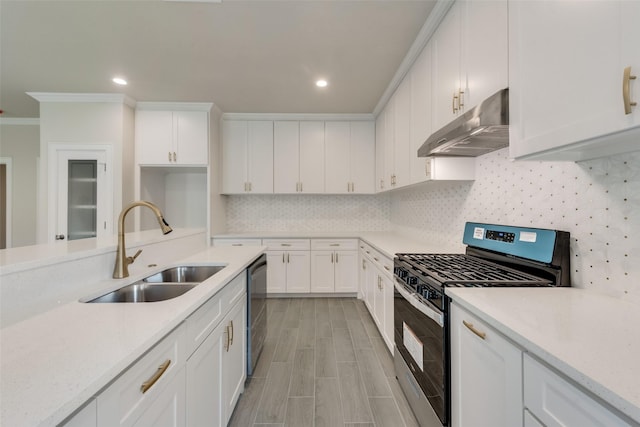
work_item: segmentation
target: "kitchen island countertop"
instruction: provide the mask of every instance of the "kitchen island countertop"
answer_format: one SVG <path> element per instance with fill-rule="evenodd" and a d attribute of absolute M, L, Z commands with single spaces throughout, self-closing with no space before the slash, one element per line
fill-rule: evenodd
<path fill-rule="evenodd" d="M 61 422 L 107 385 L 162 338 L 174 329 L 200 306 L 219 291 L 263 252 L 264 247 L 241 247 L 237 248 L 210 248 L 170 264 L 158 266 L 155 270 L 160 271 L 173 265 L 198 264 L 227 265 L 224 269 L 181 296 L 167 301 L 148 303 L 100 303 L 90 304 L 74 301 L 0 330 L 1 355 L 0 362 L 0 397 L 1 401 L 0 426 L 54 426 Z M 122 281 L 105 281 L 105 289 L 109 288 Z M 143 277 L 131 277 L 131 283 Z"/>
<path fill-rule="evenodd" d="M 616 298 L 577 288 L 449 288 L 445 291 L 455 302 L 509 338 L 526 351 L 554 368 L 622 413 L 640 423 L 640 364 L 637 359 L 640 354 L 640 306 Z"/>

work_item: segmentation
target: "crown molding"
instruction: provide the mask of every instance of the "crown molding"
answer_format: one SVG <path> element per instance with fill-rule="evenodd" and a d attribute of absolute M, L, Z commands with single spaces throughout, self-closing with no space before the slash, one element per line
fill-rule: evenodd
<path fill-rule="evenodd" d="M 165 111 L 169 110 L 190 111 L 209 111 L 216 105 L 211 102 L 153 102 L 143 101 L 145 102 L 137 102 L 136 109 L 139 110 L 156 110 Z"/>
<path fill-rule="evenodd" d="M 135 109 L 137 103 L 134 99 L 124 94 L 108 93 L 59 93 L 37 92 L 25 92 L 30 96 L 40 102 L 76 103 L 117 103 L 127 105 Z"/>
<path fill-rule="evenodd" d="M 40 118 L 20 118 L 4 117 L 0 117 L 0 125 L 27 125 L 40 126 Z"/>
<path fill-rule="evenodd" d="M 373 114 L 339 114 L 317 113 L 225 113 L 221 116 L 223 120 L 256 120 L 279 121 L 370 121 L 374 120 Z"/>
<path fill-rule="evenodd" d="M 455 0 L 438 0 L 421 29 L 390 82 L 386 89 L 383 93 L 372 113 L 374 117 L 378 116 L 402 81 L 432 36 L 450 8 L 454 5 Z"/>

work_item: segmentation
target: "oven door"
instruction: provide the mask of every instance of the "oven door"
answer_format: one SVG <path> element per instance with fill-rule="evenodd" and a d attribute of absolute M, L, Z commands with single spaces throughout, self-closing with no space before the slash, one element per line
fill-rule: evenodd
<path fill-rule="evenodd" d="M 394 297 L 394 338 L 396 349 L 396 360 L 396 375 L 420 423 L 426 422 L 419 419 L 423 417 L 435 418 L 431 414 L 423 413 L 426 399 L 437 416 L 442 426 L 448 426 L 449 403 L 448 398 L 448 360 L 445 313 L 427 302 L 419 300 L 416 296 L 400 279 L 396 278 Z M 413 377 L 414 381 L 406 377 L 409 373 Z M 415 387 L 416 382 L 421 393 Z M 407 372 L 397 372 L 403 369 Z"/>

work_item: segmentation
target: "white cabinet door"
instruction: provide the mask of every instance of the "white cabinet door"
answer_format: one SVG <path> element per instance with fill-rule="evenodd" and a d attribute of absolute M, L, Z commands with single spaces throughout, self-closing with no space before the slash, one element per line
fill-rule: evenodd
<path fill-rule="evenodd" d="M 269 121 L 254 121 L 249 122 L 247 143 L 248 145 L 247 171 L 248 191 L 252 193 L 273 193 L 273 181 L 274 175 L 273 164 L 274 160 L 273 155 L 273 122 Z"/>
<path fill-rule="evenodd" d="M 299 175 L 300 187 L 300 192 L 307 193 L 325 193 L 325 135 L 324 122 L 317 122 L 300 122 L 300 138 L 299 159 L 300 171 Z"/>
<path fill-rule="evenodd" d="M 432 98 L 431 93 L 431 49 L 431 43 L 427 43 L 422 52 L 414 64 L 409 75 L 411 80 L 411 102 L 410 147 L 411 165 L 410 163 L 411 176 L 410 183 L 416 183 L 421 182 L 425 180 L 425 159 L 417 156 L 417 151 L 431 134 L 431 102 Z"/>
<path fill-rule="evenodd" d="M 222 392 L 224 421 L 222 425 L 227 425 L 236 404 L 243 390 L 246 376 L 246 294 L 234 307 L 229 313 L 223 323 L 226 329 L 227 338 L 225 340 L 222 365 Z"/>
<path fill-rule="evenodd" d="M 388 184 L 386 180 L 385 161 L 385 151 L 386 121 L 386 117 L 383 110 L 378 116 L 375 123 L 375 173 L 376 178 L 375 182 L 376 192 L 381 192 L 387 190 Z"/>
<path fill-rule="evenodd" d="M 135 114 L 135 130 L 136 164 L 151 164 L 160 165 L 171 164 L 171 159 L 170 155 L 173 145 L 173 117 L 171 111 L 137 110 Z"/>
<path fill-rule="evenodd" d="M 286 253 L 287 285 L 286 291 L 292 293 L 309 293 L 311 289 L 310 272 L 310 251 L 291 251 Z"/>
<path fill-rule="evenodd" d="M 555 160 L 581 160 L 637 149 L 637 137 L 630 139 L 618 134 L 616 139 L 608 136 L 632 128 L 637 134 L 640 121 L 640 107 L 634 107 L 630 116 L 624 113 L 622 81 L 624 67 L 635 64 L 634 74 L 640 75 L 640 56 L 637 42 L 638 36 L 637 23 L 640 19 L 640 8 L 634 2 L 609 1 L 572 2 L 566 1 L 518 1 L 509 3 L 510 155 L 515 158 L 535 158 Z M 639 83 L 638 79 L 630 83 L 637 103 L 640 94 Z M 544 31 L 540 31 L 540 22 L 544 22 Z"/>
<path fill-rule="evenodd" d="M 349 156 L 350 134 L 350 122 L 325 122 L 325 190 L 327 193 L 338 194 L 349 192 L 349 184 L 350 180 L 349 169 L 350 161 Z"/>
<path fill-rule="evenodd" d="M 456 1 L 452 6 L 432 37 L 433 60 L 432 91 L 433 97 L 432 126 L 433 132 L 438 130 L 453 120 L 458 115 L 458 100 L 457 96 L 461 87 L 460 75 L 461 51 L 461 29 L 460 2 Z"/>
<path fill-rule="evenodd" d="M 274 177 L 273 170 L 273 121 L 240 121 L 228 120 L 223 122 L 223 175 L 223 193 L 233 194 L 244 193 L 273 193 L 273 181 Z"/>
<path fill-rule="evenodd" d="M 457 305 L 452 303 L 450 315 L 451 353 L 451 378 L 452 426 L 459 427 L 474 425 L 482 426 L 507 427 L 523 425 L 522 368 L 522 351 L 489 326 Z"/>
<path fill-rule="evenodd" d="M 350 159 L 350 180 L 352 184 L 351 192 L 358 193 L 371 194 L 375 192 L 375 152 L 376 148 L 375 141 L 375 126 L 374 122 L 368 121 L 351 122 Z"/>
<path fill-rule="evenodd" d="M 185 369 L 183 366 L 175 377 L 169 382 L 163 391 L 149 406 L 140 417 L 131 427 L 182 427 L 186 426 L 186 396 Z"/>
<path fill-rule="evenodd" d="M 384 330 L 384 294 L 383 275 L 376 268 L 375 277 L 375 281 L 374 286 L 373 305 L 374 309 L 372 314 L 380 332 Z"/>
<path fill-rule="evenodd" d="M 394 181 L 392 184 L 396 187 L 401 187 L 409 184 L 410 180 L 411 150 L 410 140 L 411 122 L 411 81 L 410 77 L 405 77 L 399 86 L 394 97 L 394 112 L 395 116 L 394 125 Z"/>
<path fill-rule="evenodd" d="M 357 292 L 358 288 L 358 255 L 357 251 L 336 251 L 334 254 L 335 258 L 334 267 L 334 274 L 335 292 Z"/>
<path fill-rule="evenodd" d="M 395 131 L 395 101 L 394 99 L 396 95 L 394 95 L 387 104 L 383 112 L 385 120 L 384 131 L 384 149 L 383 154 L 385 177 L 385 181 L 388 190 L 394 188 L 395 178 L 395 163 L 394 159 Z"/>
<path fill-rule="evenodd" d="M 276 121 L 274 124 L 274 193 L 287 194 L 299 192 L 300 135 L 299 122 L 295 121 Z"/>
<path fill-rule="evenodd" d="M 222 172 L 222 182 L 223 192 L 231 194 L 244 193 L 246 190 L 248 148 L 247 144 L 248 130 L 248 122 L 244 121 L 235 121 L 225 120 L 223 124 L 222 159 L 223 159 Z"/>
<path fill-rule="evenodd" d="M 609 426 L 623 427 L 632 425 L 619 417 L 593 398 L 546 367 L 525 353 L 524 360 L 524 404 L 530 413 L 548 427 L 558 427 L 573 426 L 586 427 Z"/>
<path fill-rule="evenodd" d="M 222 389 L 222 357 L 226 336 L 225 325 L 223 321 L 213 330 L 187 361 L 187 387 L 186 391 L 187 399 L 187 413 L 186 418 L 188 426 L 208 425 L 217 426 L 223 426 Z"/>
<path fill-rule="evenodd" d="M 464 90 L 463 99 L 463 111 L 468 111 L 487 98 L 502 89 L 508 87 L 508 15 L 507 0 L 467 0 L 461 2 L 462 26 L 461 83 Z"/>
<path fill-rule="evenodd" d="M 384 309 L 384 321 L 381 333 L 391 353 L 393 354 L 394 340 L 394 283 L 392 279 L 385 275 L 382 275 L 381 283 L 383 287 L 382 294 Z"/>
<path fill-rule="evenodd" d="M 311 251 L 311 291 L 315 293 L 320 293 L 335 292 L 335 253 L 332 251 Z"/>
<path fill-rule="evenodd" d="M 267 293 L 282 293 L 286 292 L 287 278 L 286 251 L 267 251 Z"/>
<path fill-rule="evenodd" d="M 174 159 L 174 164 L 185 165 L 197 165 L 208 164 L 208 144 L 209 140 L 208 133 L 208 113 L 205 111 L 173 111 L 173 122 L 175 135 L 174 140 L 174 151 L 176 155 Z"/>

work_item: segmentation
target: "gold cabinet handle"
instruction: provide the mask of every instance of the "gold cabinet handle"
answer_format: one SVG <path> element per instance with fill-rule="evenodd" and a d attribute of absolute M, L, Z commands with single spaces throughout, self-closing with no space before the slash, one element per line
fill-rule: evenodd
<path fill-rule="evenodd" d="M 457 111 L 456 105 L 456 101 L 458 98 L 455 92 L 454 93 L 452 99 L 452 112 L 455 114 Z"/>
<path fill-rule="evenodd" d="M 631 114 L 632 110 L 631 107 L 638 104 L 635 102 L 631 101 L 630 94 L 630 80 L 635 80 L 636 76 L 631 74 L 631 66 L 624 68 L 623 77 L 623 98 L 625 115 Z"/>
<path fill-rule="evenodd" d="M 341 245 L 338 243 L 334 243 L 329 245 L 332 247 L 338 247 Z"/>
<path fill-rule="evenodd" d="M 243 244 L 241 243 L 236 243 L 232 244 L 232 246 L 243 246 Z"/>
<path fill-rule="evenodd" d="M 334 263 L 334 255 L 335 254 L 331 253 L 331 263 Z"/>
<path fill-rule="evenodd" d="M 462 323 L 472 332 L 479 337 L 484 340 L 486 337 L 486 333 L 479 331 L 474 327 L 472 323 L 462 320 L 464 321 Z"/>
<path fill-rule="evenodd" d="M 281 246 L 286 247 L 290 247 L 291 245 L 292 244 L 285 243 L 281 243 Z"/>
<path fill-rule="evenodd" d="M 285 263 L 285 253 L 283 253 L 282 256 L 282 262 Z"/>
<path fill-rule="evenodd" d="M 377 262 L 380 260 L 378 258 L 374 256 L 374 260 Z"/>
<path fill-rule="evenodd" d="M 172 159 L 171 156 L 171 152 L 168 152 L 168 160 L 170 163 Z"/>
<path fill-rule="evenodd" d="M 388 271 L 390 271 L 390 268 L 389 267 L 385 265 L 384 268 Z"/>
<path fill-rule="evenodd" d="M 366 265 L 365 260 L 362 260 L 362 269 L 365 270 L 366 270 Z"/>
<path fill-rule="evenodd" d="M 225 351 L 227 352 L 229 351 L 230 343 L 230 333 L 229 326 L 226 326 L 225 328 L 226 332 L 226 336 Z"/>
<path fill-rule="evenodd" d="M 464 106 L 464 91 L 461 89 L 459 89 L 458 96 L 458 110 L 462 110 Z"/>
<path fill-rule="evenodd" d="M 177 156 L 176 152 L 173 152 L 173 161 L 176 162 L 177 162 Z"/>
<path fill-rule="evenodd" d="M 291 254 L 287 253 L 287 263 L 290 263 L 290 255 Z"/>
<path fill-rule="evenodd" d="M 234 335 L 234 329 L 233 320 L 231 320 L 230 323 L 231 336 L 230 337 L 230 344 L 228 345 L 233 345 Z"/>
<path fill-rule="evenodd" d="M 168 368 L 171 363 L 171 359 L 167 359 L 164 363 L 161 364 L 151 378 L 141 384 L 140 390 L 143 394 L 147 392 L 160 378 Z"/>
<path fill-rule="evenodd" d="M 335 255 L 335 262 L 338 263 L 338 256 L 339 256 L 337 252 Z"/>

